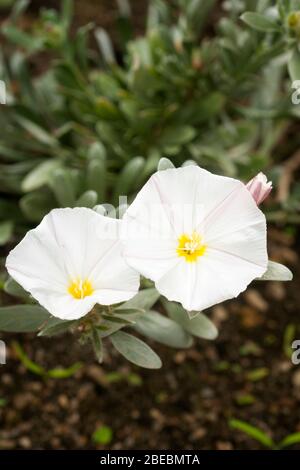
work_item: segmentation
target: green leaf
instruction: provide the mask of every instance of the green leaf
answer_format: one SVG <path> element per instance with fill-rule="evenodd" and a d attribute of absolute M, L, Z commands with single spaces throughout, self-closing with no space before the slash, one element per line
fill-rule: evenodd
<path fill-rule="evenodd" d="M 16 354 L 26 369 L 37 375 L 39 375 L 43 376 L 45 373 L 45 369 L 41 366 L 30 359 L 22 348 L 20 344 L 18 342 L 14 341 L 13 343 L 13 347 L 15 351 Z"/>
<path fill-rule="evenodd" d="M 67 31 L 71 23 L 73 15 L 73 7 L 74 1 L 72 0 L 64 0 L 60 3 L 62 3 L 61 14 L 61 20 L 62 24 Z"/>
<path fill-rule="evenodd" d="M 22 182 L 22 191 L 28 192 L 36 189 L 42 186 L 48 182 L 55 169 L 57 169 L 62 163 L 58 160 L 52 159 L 54 160 L 47 160 L 43 162 L 36 166 L 33 170 L 28 173 Z"/>
<path fill-rule="evenodd" d="M 167 169 L 171 169 L 175 168 L 174 164 L 168 159 L 164 157 L 159 160 L 157 171 L 163 171 Z"/>
<path fill-rule="evenodd" d="M 12 10 L 9 18 L 11 22 L 14 22 L 24 13 L 28 6 L 30 2 L 30 0 L 19 0 L 15 1 L 11 1 L 8 3 L 14 3 Z"/>
<path fill-rule="evenodd" d="M 156 303 L 160 296 L 159 292 L 154 288 L 147 288 L 149 289 L 144 289 L 140 291 L 131 299 L 122 304 L 121 306 L 116 308 L 115 311 L 117 314 L 118 309 L 141 309 L 146 311 L 151 309 L 152 306 Z"/>
<path fill-rule="evenodd" d="M 103 58 L 107 64 L 114 64 L 116 61 L 112 43 L 110 38 L 108 34 L 105 29 L 101 28 L 97 28 L 95 32 L 95 37 L 98 44 L 100 50 L 102 54 Z"/>
<path fill-rule="evenodd" d="M 123 168 L 116 182 L 113 200 L 116 205 L 120 195 L 128 195 L 135 187 L 136 181 L 143 169 L 145 164 L 144 158 L 140 157 L 135 157 L 130 160 Z"/>
<path fill-rule="evenodd" d="M 43 328 L 39 331 L 38 336 L 52 336 L 64 333 L 69 330 L 71 326 L 74 326 L 77 322 L 77 320 L 64 320 L 54 317 L 50 317 L 49 319 Z"/>
<path fill-rule="evenodd" d="M 187 143 L 194 139 L 196 135 L 196 131 L 193 127 L 186 125 L 182 126 L 176 126 L 170 127 L 165 129 L 161 136 L 159 140 L 159 145 L 165 148 L 168 147 L 179 146 Z"/>
<path fill-rule="evenodd" d="M 108 315 L 102 314 L 102 317 L 103 319 L 112 323 L 116 323 L 121 325 L 121 327 L 125 325 L 130 325 L 135 322 L 130 320 L 119 317 L 115 315 Z"/>
<path fill-rule="evenodd" d="M 121 354 L 129 361 L 141 367 L 152 369 L 160 368 L 162 364 L 160 359 L 158 355 L 145 343 L 136 337 L 120 331 L 118 331 L 111 336 L 111 340 L 113 345 L 117 351 Z"/>
<path fill-rule="evenodd" d="M 176 322 L 178 323 L 189 333 L 200 338 L 202 338 L 210 340 L 214 340 L 217 336 L 218 332 L 215 326 L 204 314 L 200 313 L 196 316 L 190 319 L 187 312 L 178 304 L 164 300 L 163 299 L 163 304 L 167 311 L 169 316 Z"/>
<path fill-rule="evenodd" d="M 291 271 L 285 266 L 279 263 L 274 262 L 269 260 L 267 270 L 262 277 L 261 277 L 256 280 L 265 281 L 290 281 L 293 279 L 293 275 Z"/>
<path fill-rule="evenodd" d="M 59 367 L 51 369 L 50 370 L 45 372 L 46 377 L 57 379 L 63 379 L 71 377 L 80 369 L 83 367 L 82 363 L 78 362 L 67 368 L 61 368 Z"/>
<path fill-rule="evenodd" d="M 93 433 L 92 438 L 93 440 L 96 444 L 107 445 L 111 443 L 113 436 L 113 432 L 111 428 L 107 426 L 101 426 Z"/>
<path fill-rule="evenodd" d="M 278 446 L 280 449 L 288 447 L 295 444 L 300 443 L 300 432 L 296 432 L 291 434 L 286 437 L 280 442 Z"/>
<path fill-rule="evenodd" d="M 28 119 L 19 115 L 15 117 L 20 126 L 21 126 L 38 141 L 48 146 L 53 147 L 57 147 L 58 145 L 58 141 L 49 133 L 44 129 Z"/>
<path fill-rule="evenodd" d="M 106 182 L 107 178 L 106 169 L 105 151 L 101 145 L 96 143 L 92 145 L 89 151 L 89 162 L 87 168 L 87 185 L 89 189 L 96 191 L 98 198 L 99 202 L 103 202 L 105 198 L 106 187 L 107 183 Z"/>
<path fill-rule="evenodd" d="M 270 448 L 274 448 L 275 444 L 273 440 L 263 431 L 243 421 L 235 419 L 231 419 L 229 422 L 229 426 L 234 429 L 240 430 L 260 443 L 264 446 Z"/>
<path fill-rule="evenodd" d="M 31 221 L 38 222 L 53 208 L 55 200 L 54 200 L 53 196 L 41 191 L 42 190 L 37 190 L 37 191 L 29 193 L 23 196 L 20 200 L 20 206 L 23 213 L 27 219 Z"/>
<path fill-rule="evenodd" d="M 5 221 L 0 223 L 0 246 L 2 246 L 4 245 L 11 239 L 13 232 L 14 225 L 12 221 Z"/>
<path fill-rule="evenodd" d="M 57 200 L 62 207 L 73 207 L 75 203 L 75 191 L 74 182 L 69 171 L 65 169 L 57 169 L 53 174 L 50 182 L 50 186 Z"/>
<path fill-rule="evenodd" d="M 96 192 L 93 190 L 89 190 L 85 192 L 78 198 L 78 199 L 75 204 L 76 207 L 82 207 L 93 208 L 97 203 L 98 196 Z"/>
<path fill-rule="evenodd" d="M 28 299 L 28 295 L 29 295 L 15 280 L 10 277 L 5 281 L 4 287 L 4 291 L 8 294 L 15 297 L 25 298 Z"/>
<path fill-rule="evenodd" d="M 39 37 L 34 37 L 34 36 L 23 31 L 19 27 L 15 26 L 11 23 L 4 23 L 1 29 L 1 31 L 6 38 L 6 39 L 15 44 L 32 52 L 38 51 L 42 47 L 43 43 L 43 39 Z"/>
<path fill-rule="evenodd" d="M 155 311 L 149 311 L 140 316 L 133 328 L 140 333 L 168 346 L 175 348 L 187 348 L 191 346 L 193 341 L 192 338 L 179 324 Z"/>
<path fill-rule="evenodd" d="M 67 368 L 63 368 L 59 367 L 51 369 L 48 371 L 44 368 L 35 362 L 31 360 L 22 348 L 18 342 L 13 342 L 13 347 L 18 357 L 26 369 L 35 374 L 47 378 L 64 379 L 72 376 L 82 367 L 82 363 L 78 362 Z"/>
<path fill-rule="evenodd" d="M 97 328 L 92 328 L 91 335 L 91 339 L 94 351 L 97 359 L 99 363 L 102 363 L 103 359 L 103 348 L 101 336 L 99 330 L 95 329 Z"/>
<path fill-rule="evenodd" d="M 119 316 L 124 315 L 132 315 L 141 314 L 145 313 L 145 310 L 140 308 L 123 308 L 123 305 L 119 306 L 121 307 L 117 307 L 117 310 L 116 308 L 115 313 L 119 315 Z"/>
<path fill-rule="evenodd" d="M 280 27 L 278 23 L 273 19 L 267 16 L 258 13 L 252 12 L 246 12 L 241 15 L 242 22 L 243 21 L 249 26 L 259 31 L 267 33 L 270 32 L 275 32 L 280 31 Z"/>
<path fill-rule="evenodd" d="M 288 62 L 288 69 L 291 80 L 294 81 L 300 80 L 300 53 L 298 49 L 298 47 L 295 47 L 292 52 Z"/>
<path fill-rule="evenodd" d="M 0 331 L 11 332 L 34 332 L 41 328 L 45 321 L 49 318 L 50 314 L 46 310 L 40 306 L 34 305 L 14 305 L 16 306 L 0 307 Z"/>

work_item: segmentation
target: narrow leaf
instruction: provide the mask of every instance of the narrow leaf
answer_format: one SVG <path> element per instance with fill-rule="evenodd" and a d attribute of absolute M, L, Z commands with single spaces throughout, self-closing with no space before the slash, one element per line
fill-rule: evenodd
<path fill-rule="evenodd" d="M 197 337 L 206 339 L 213 340 L 218 336 L 218 332 L 214 324 L 203 314 L 199 312 L 197 316 L 190 319 L 187 312 L 178 304 L 164 300 L 163 304 L 167 311 L 169 316 L 176 322 L 180 324 L 187 332 Z"/>
<path fill-rule="evenodd" d="M 10 277 L 6 280 L 6 281 L 4 285 L 4 291 L 9 295 L 21 298 L 28 298 L 28 294 L 15 280 Z"/>
<path fill-rule="evenodd" d="M 33 332 L 38 330 L 49 317 L 50 315 L 45 309 L 40 306 L 34 305 L 15 305 L 17 306 L 0 307 L 0 331 L 13 332 Z"/>
<path fill-rule="evenodd" d="M 290 281 L 293 279 L 293 275 L 291 271 L 285 266 L 279 263 L 273 262 L 274 261 L 269 261 L 267 270 L 262 277 L 261 277 L 256 280 L 267 281 L 265 280 L 282 281 Z"/>
<path fill-rule="evenodd" d="M 282 449 L 283 448 L 288 447 L 297 443 L 300 443 L 300 432 L 296 432 L 296 433 L 291 434 L 286 437 L 280 442 L 278 447 Z"/>
<path fill-rule="evenodd" d="M 141 367 L 152 369 L 160 368 L 162 364 L 160 359 L 158 355 L 145 343 L 136 337 L 120 331 L 118 331 L 111 336 L 111 340 L 113 345 L 119 353 L 123 355 L 126 359 L 135 364 Z"/>
<path fill-rule="evenodd" d="M 249 26 L 259 31 L 264 32 L 273 32 L 280 31 L 280 27 L 276 21 L 271 18 L 261 14 L 253 12 L 245 12 L 245 13 L 241 15 L 241 19 Z"/>
<path fill-rule="evenodd" d="M 272 439 L 263 431 L 243 421 L 235 419 L 230 419 L 229 424 L 231 428 L 239 430 L 243 432 L 254 439 L 259 442 L 264 446 L 270 448 L 276 447 Z"/>
<path fill-rule="evenodd" d="M 134 326 L 134 329 L 140 333 L 170 347 L 179 348 L 189 348 L 192 344 L 192 338 L 179 324 L 167 317 L 166 317 L 155 311 L 148 311 L 142 315 Z"/>
<path fill-rule="evenodd" d="M 149 289 L 144 289 L 138 292 L 135 297 L 124 303 L 119 307 L 115 309 L 116 314 L 120 307 L 120 309 L 135 309 L 150 310 L 159 298 L 161 296 L 155 288 L 147 288 Z"/>

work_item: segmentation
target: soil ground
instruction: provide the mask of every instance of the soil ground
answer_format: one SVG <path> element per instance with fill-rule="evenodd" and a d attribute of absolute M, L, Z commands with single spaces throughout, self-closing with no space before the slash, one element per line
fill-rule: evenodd
<path fill-rule="evenodd" d="M 89 348 L 80 346 L 72 336 L 68 334 L 50 339 L 38 338 L 32 335 L 4 335 L 8 350 L 7 364 L 0 367 L 0 398 L 7 401 L 0 409 L 0 448 L 83 449 L 106 446 L 94 445 L 91 434 L 100 426 L 109 426 L 114 434 L 107 448 L 114 449 L 260 449 L 259 444 L 240 432 L 231 429 L 228 422 L 230 418 L 242 419 L 265 430 L 277 441 L 290 433 L 300 431 L 300 366 L 292 365 L 288 349 L 293 339 L 300 338 L 299 306 L 300 302 L 298 255 L 293 238 L 275 229 L 270 229 L 269 251 L 272 258 L 290 265 L 296 276 L 291 283 L 256 282 L 237 300 L 227 302 L 208 311 L 220 332 L 219 338 L 213 342 L 198 339 L 192 349 L 177 351 L 150 342 L 151 346 L 159 353 L 163 361 L 163 368 L 157 371 L 150 371 L 131 366 L 120 356 L 108 349 L 104 365 L 97 364 Z M 85 365 L 71 377 L 66 379 L 43 379 L 27 370 L 14 353 L 13 343 L 16 339 L 20 343 L 30 358 L 47 369 L 59 366 L 67 367 L 80 360 Z"/>

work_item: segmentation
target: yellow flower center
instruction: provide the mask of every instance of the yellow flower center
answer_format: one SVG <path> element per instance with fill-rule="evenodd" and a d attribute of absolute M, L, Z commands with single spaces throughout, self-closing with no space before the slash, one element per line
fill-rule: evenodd
<path fill-rule="evenodd" d="M 198 257 L 203 256 L 206 250 L 206 245 L 202 243 L 202 237 L 197 232 L 193 232 L 191 235 L 183 234 L 179 237 L 178 241 L 177 252 L 178 256 L 183 256 L 187 262 L 195 262 Z"/>
<path fill-rule="evenodd" d="M 76 299 L 83 299 L 84 297 L 92 295 L 94 291 L 94 290 L 91 283 L 88 279 L 83 280 L 79 278 L 72 281 L 71 282 L 68 288 L 68 292 Z"/>

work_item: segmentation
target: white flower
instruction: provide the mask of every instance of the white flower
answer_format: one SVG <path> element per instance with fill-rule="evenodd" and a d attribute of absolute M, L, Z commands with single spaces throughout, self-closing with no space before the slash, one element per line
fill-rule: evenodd
<path fill-rule="evenodd" d="M 130 299 L 137 293 L 139 286 L 139 275 L 131 268 L 125 262 L 121 252 L 122 248 L 119 236 L 120 221 L 115 219 L 102 216 L 90 209 L 84 208 L 53 209 L 42 221 L 37 228 L 28 232 L 24 238 L 8 255 L 6 265 L 9 274 L 21 285 L 44 307 L 53 315 L 62 319 L 77 319 L 87 314 L 96 304 L 109 305 Z"/>
<path fill-rule="evenodd" d="M 180 302 L 188 311 L 204 309 L 227 299 L 235 297 L 244 290 L 253 279 L 263 275 L 267 268 L 268 259 L 266 245 L 266 219 L 244 184 L 234 179 L 215 175 L 194 165 L 182 168 L 173 169 L 157 172 L 149 179 L 125 214 L 122 229 L 122 239 L 125 247 L 124 255 L 129 265 L 136 269 L 144 276 L 153 280 L 158 291 L 170 300 Z"/>

